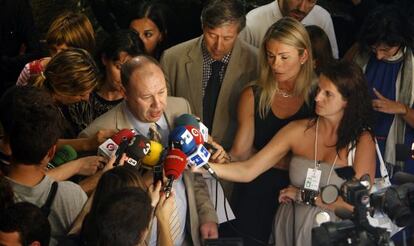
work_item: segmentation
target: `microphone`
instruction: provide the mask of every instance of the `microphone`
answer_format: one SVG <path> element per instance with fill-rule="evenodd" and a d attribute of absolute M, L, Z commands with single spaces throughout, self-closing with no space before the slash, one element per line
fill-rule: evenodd
<path fill-rule="evenodd" d="M 202 167 L 208 171 L 211 175 L 217 179 L 219 178 L 217 176 L 213 169 L 209 166 L 208 161 L 211 155 L 211 154 L 207 149 L 206 143 L 204 143 L 203 138 L 200 132 L 195 128 L 193 126 L 187 125 L 186 128 L 192 135 L 194 139 L 198 149 L 188 156 L 190 163 L 196 166 L 197 167 Z M 211 146 L 212 148 L 216 150 L 215 148 Z"/>
<path fill-rule="evenodd" d="M 150 151 L 150 140 L 145 137 L 141 135 L 135 135 L 128 143 L 125 149 L 125 152 L 128 158 L 127 157 L 126 163 L 127 163 L 133 166 L 138 166 L 136 165 L 141 164 L 142 160 Z M 137 167 L 139 168 L 141 166 L 140 165 Z"/>
<path fill-rule="evenodd" d="M 182 173 L 184 170 L 187 163 L 187 157 L 184 152 L 179 149 L 175 148 L 173 148 L 169 150 L 164 163 L 164 167 L 165 175 L 166 175 L 168 179 L 167 184 L 164 189 L 167 198 L 170 196 L 173 183 L 173 181 L 177 179 Z"/>
<path fill-rule="evenodd" d="M 122 142 L 128 141 L 133 138 L 136 134 L 137 133 L 133 130 L 129 129 L 122 129 L 104 142 L 98 147 L 98 155 L 103 156 L 109 159 L 113 152 L 117 150 L 119 146 Z M 117 152 L 119 153 L 117 154 L 123 154 L 121 153 Z"/>
<path fill-rule="evenodd" d="M 152 140 L 149 141 L 150 145 L 150 146 L 148 154 L 144 156 L 142 160 L 142 164 L 144 164 L 144 167 L 151 169 L 152 168 L 159 163 L 162 158 L 163 153 L 164 149 L 162 145 L 162 144 Z"/>
<path fill-rule="evenodd" d="M 414 183 L 414 175 L 404 172 L 399 172 L 401 171 L 394 173 L 393 179 L 394 181 L 400 184 L 410 183 Z"/>
<path fill-rule="evenodd" d="M 190 125 L 187 125 L 186 128 L 192 135 L 195 140 L 196 145 L 200 145 L 201 144 L 208 149 L 210 149 L 212 152 L 213 153 L 218 150 L 215 147 L 205 141 L 203 136 L 200 131 L 196 128 Z"/>
<path fill-rule="evenodd" d="M 208 128 L 198 119 L 193 115 L 189 114 L 182 114 L 182 115 L 176 118 L 174 122 L 175 127 L 182 126 L 192 126 L 197 129 L 198 129 L 201 134 L 202 134 L 204 142 L 208 142 Z"/>
<path fill-rule="evenodd" d="M 48 163 L 47 167 L 48 169 L 52 169 L 57 167 L 63 164 L 76 159 L 77 157 L 77 153 L 75 149 L 72 146 L 68 145 L 63 145 L 57 150 L 52 160 Z"/>
<path fill-rule="evenodd" d="M 180 126 L 184 126 L 189 125 L 194 127 L 198 129 L 200 128 L 200 124 L 198 120 L 193 115 L 189 114 L 182 114 L 174 120 L 174 126 L 176 127 Z"/>
<path fill-rule="evenodd" d="M 187 130 L 185 126 L 179 126 L 174 129 L 171 132 L 169 136 L 170 145 L 174 148 L 178 148 L 182 151 L 187 155 L 194 152 L 197 147 L 195 140 L 193 136 L 189 130 Z"/>

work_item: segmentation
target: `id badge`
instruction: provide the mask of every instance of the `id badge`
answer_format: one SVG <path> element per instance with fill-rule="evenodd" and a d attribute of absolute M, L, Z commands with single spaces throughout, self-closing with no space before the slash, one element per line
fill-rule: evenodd
<path fill-rule="evenodd" d="M 321 177 L 321 170 L 314 168 L 308 168 L 306 177 L 304 185 L 304 189 L 307 189 L 317 191 L 319 190 L 319 186 Z"/>

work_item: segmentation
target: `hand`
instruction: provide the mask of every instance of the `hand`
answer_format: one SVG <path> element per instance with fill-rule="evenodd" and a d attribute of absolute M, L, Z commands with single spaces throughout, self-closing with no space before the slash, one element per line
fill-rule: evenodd
<path fill-rule="evenodd" d="M 88 157 L 83 157 L 76 160 L 77 163 L 79 167 L 78 170 L 77 174 L 86 176 L 90 176 L 95 174 L 98 170 L 98 169 L 102 169 L 107 161 L 104 157 L 100 156 L 86 156 Z"/>
<path fill-rule="evenodd" d="M 97 149 L 99 146 L 101 144 L 116 133 L 116 130 L 104 129 L 100 129 L 95 135 L 88 138 L 89 144 L 88 150 L 92 151 Z"/>
<path fill-rule="evenodd" d="M 372 99 L 372 103 L 374 110 L 385 113 L 390 114 L 404 114 L 406 113 L 406 109 L 405 105 L 399 102 L 393 101 L 385 97 L 381 94 L 374 88 L 372 89 L 377 97 L 377 99 Z"/>
<path fill-rule="evenodd" d="M 203 224 L 201 224 L 200 229 L 200 233 L 203 240 L 208 239 L 214 239 L 218 238 L 218 228 L 216 223 L 212 222 L 207 222 Z"/>
<path fill-rule="evenodd" d="M 149 186 L 148 190 L 148 194 L 151 199 L 151 206 L 155 208 L 159 202 L 160 200 L 161 183 L 159 180 L 156 185 L 152 184 Z"/>
<path fill-rule="evenodd" d="M 106 164 L 103 169 L 102 172 L 106 172 L 106 171 L 110 170 L 115 167 L 114 164 L 116 160 L 116 158 L 115 154 L 112 154 L 111 157 Z M 122 166 L 127 159 L 128 158 L 125 153 L 123 153 L 118 164 L 120 166 Z"/>
<path fill-rule="evenodd" d="M 214 163 L 225 163 L 229 162 L 230 159 L 223 147 L 219 144 L 212 140 L 210 144 L 217 150 L 211 156 L 209 161 L 213 162 Z M 209 152 L 212 152 L 212 150 L 208 148 Z"/>
<path fill-rule="evenodd" d="M 155 216 L 157 217 L 158 221 L 162 221 L 168 223 L 169 223 L 170 217 L 173 212 L 175 199 L 175 193 L 173 192 L 171 192 L 169 197 L 167 198 L 164 192 L 162 192 L 160 198 L 159 196 L 159 201 L 155 211 Z"/>
<path fill-rule="evenodd" d="M 296 200 L 297 193 L 299 192 L 299 189 L 291 185 L 290 184 L 287 188 L 280 190 L 279 198 L 278 199 L 280 203 L 289 203 Z"/>

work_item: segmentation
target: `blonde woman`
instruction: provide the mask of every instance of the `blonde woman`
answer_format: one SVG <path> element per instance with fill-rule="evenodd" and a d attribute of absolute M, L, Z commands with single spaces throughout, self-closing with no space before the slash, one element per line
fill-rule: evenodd
<path fill-rule="evenodd" d="M 55 19 L 51 24 L 46 35 L 46 41 L 49 51 L 50 56 L 39 59 L 26 64 L 23 70 L 22 70 L 18 79 L 16 85 L 21 86 L 27 85 L 30 81 L 37 77 L 40 73 L 44 71 L 46 66 L 53 56 L 65 49 L 71 47 L 84 49 L 93 54 L 95 47 L 95 34 L 91 23 L 86 15 L 80 13 L 64 12 Z"/>
<path fill-rule="evenodd" d="M 259 56 L 260 64 L 260 74 L 258 80 L 254 82 L 242 92 L 238 108 L 238 128 L 234 143 L 230 152 L 232 160 L 245 160 L 264 147 L 279 130 L 291 121 L 309 117 L 312 113 L 310 94 L 313 68 L 311 44 L 307 32 L 301 23 L 292 18 L 285 17 L 273 24 L 268 30 L 261 47 Z M 279 204 L 275 202 L 280 190 L 289 184 L 287 165 L 290 156 L 286 156 L 278 162 L 276 166 L 263 173 L 251 182 L 242 184 L 235 184 L 232 200 L 237 219 L 234 224 L 238 231 L 244 233 L 244 241 L 248 245 L 266 245 L 270 234 L 271 224 Z"/>

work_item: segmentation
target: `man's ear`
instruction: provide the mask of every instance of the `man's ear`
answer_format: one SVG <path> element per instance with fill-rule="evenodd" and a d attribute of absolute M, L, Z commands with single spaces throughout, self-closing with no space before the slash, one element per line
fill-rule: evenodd
<path fill-rule="evenodd" d="M 55 145 L 52 146 L 48 151 L 46 156 L 44 157 L 48 159 L 47 160 L 48 162 L 53 159 L 53 158 L 55 155 L 57 147 L 56 143 Z"/>

